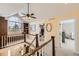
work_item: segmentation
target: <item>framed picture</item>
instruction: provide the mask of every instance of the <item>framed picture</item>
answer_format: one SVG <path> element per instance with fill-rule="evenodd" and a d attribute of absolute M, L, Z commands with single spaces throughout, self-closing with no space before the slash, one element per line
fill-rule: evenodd
<path fill-rule="evenodd" d="M 47 23 L 49 24 L 46 24 L 46 30 L 47 32 L 51 32 L 52 31 L 52 27 L 51 23 Z"/>
<path fill-rule="evenodd" d="M 30 24 L 30 30 L 34 32 L 36 31 L 36 24 L 32 24 L 31 26 Z"/>

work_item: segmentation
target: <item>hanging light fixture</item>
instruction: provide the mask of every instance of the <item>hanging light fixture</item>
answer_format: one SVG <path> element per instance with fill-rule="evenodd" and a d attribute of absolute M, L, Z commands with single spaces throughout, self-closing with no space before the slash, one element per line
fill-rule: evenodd
<path fill-rule="evenodd" d="M 27 13 L 26 14 L 24 13 L 21 14 L 25 15 L 21 17 L 31 18 L 36 19 L 36 17 L 34 17 L 34 13 L 30 13 L 29 10 L 29 3 L 27 3 L 27 7 L 28 5 L 27 9 Z"/>

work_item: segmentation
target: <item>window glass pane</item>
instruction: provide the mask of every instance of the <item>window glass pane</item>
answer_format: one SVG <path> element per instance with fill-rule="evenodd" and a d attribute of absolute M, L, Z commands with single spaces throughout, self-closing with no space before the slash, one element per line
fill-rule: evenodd
<path fill-rule="evenodd" d="M 14 24 L 15 26 L 15 22 L 10 22 L 9 20 L 8 24 L 8 28 L 10 29 L 7 30 L 11 31 L 15 31 Z"/>
<path fill-rule="evenodd" d="M 8 32 L 22 32 L 22 23 L 21 19 L 15 16 L 12 16 L 8 18 Z"/>
<path fill-rule="evenodd" d="M 11 17 L 10 18 L 9 16 L 8 21 L 18 22 L 22 23 L 21 22 L 20 18 L 19 18 L 15 16 Z"/>

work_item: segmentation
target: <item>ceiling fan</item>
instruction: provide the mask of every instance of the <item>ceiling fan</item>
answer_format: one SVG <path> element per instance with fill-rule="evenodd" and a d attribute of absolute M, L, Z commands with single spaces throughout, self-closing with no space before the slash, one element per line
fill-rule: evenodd
<path fill-rule="evenodd" d="M 21 13 L 25 16 L 22 16 L 22 18 L 26 17 L 27 18 L 37 19 L 36 18 L 34 15 L 34 13 L 29 13 L 29 3 L 27 3 L 28 8 L 27 9 L 27 13 L 25 14 L 26 13 Z"/>

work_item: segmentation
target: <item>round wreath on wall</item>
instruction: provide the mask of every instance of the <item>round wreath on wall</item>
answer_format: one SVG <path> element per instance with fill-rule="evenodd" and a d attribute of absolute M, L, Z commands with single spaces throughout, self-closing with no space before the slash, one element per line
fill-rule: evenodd
<path fill-rule="evenodd" d="M 46 30 L 47 32 L 51 32 L 52 31 L 52 27 L 51 23 L 47 23 L 49 24 L 46 24 Z"/>

